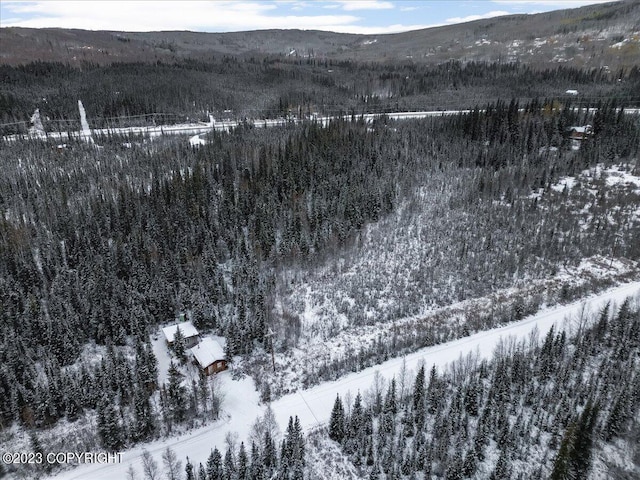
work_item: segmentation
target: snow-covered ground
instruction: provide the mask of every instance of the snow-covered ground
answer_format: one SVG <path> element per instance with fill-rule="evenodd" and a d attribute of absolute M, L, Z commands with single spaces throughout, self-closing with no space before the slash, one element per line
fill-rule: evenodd
<path fill-rule="evenodd" d="M 452 363 L 470 354 L 489 359 L 500 343 L 510 339 L 525 340 L 536 334 L 541 338 L 552 328 L 571 330 L 575 328 L 582 311 L 599 311 L 608 301 L 618 305 L 627 297 L 633 297 L 640 302 L 640 280 L 616 287 L 582 301 L 547 309 L 535 315 L 503 327 L 481 332 L 452 342 L 423 349 L 405 357 L 393 359 L 376 366 L 309 389 L 285 396 L 272 403 L 271 407 L 281 428 L 285 426 L 290 416 L 298 415 L 304 429 L 308 431 L 328 421 L 336 395 L 355 397 L 358 390 L 367 396 L 374 378 L 379 375 L 387 381 L 394 377 L 399 377 L 403 367 L 412 377 L 422 363 L 429 367 L 433 365 L 442 370 Z M 224 413 L 222 421 L 200 428 L 179 436 L 145 444 L 124 452 L 121 463 L 84 465 L 59 474 L 54 478 L 74 479 L 108 480 L 126 478 L 126 472 L 131 464 L 140 476 L 141 472 L 141 454 L 144 448 L 153 455 L 158 464 L 162 465 L 161 454 L 169 446 L 183 462 L 187 455 L 194 464 L 204 463 L 213 448 L 226 449 L 225 439 L 229 433 L 236 433 L 239 441 L 246 441 L 255 418 L 263 414 L 265 407 L 260 404 L 252 382 L 247 378 L 235 382 L 227 371 L 220 375 L 224 396 L 223 405 Z"/>
<path fill-rule="evenodd" d="M 452 282 L 465 276 L 456 259 L 445 266 L 438 263 L 438 251 L 447 247 L 442 242 L 433 248 L 431 238 L 448 238 L 447 233 L 457 223 L 430 216 L 440 202 L 448 202 L 437 187 L 419 189 L 414 205 L 402 204 L 392 214 L 378 222 L 366 225 L 357 239 L 357 247 L 310 269 L 295 268 L 283 272 L 275 310 L 300 319 L 301 331 L 297 344 L 275 355 L 277 372 L 265 367 L 268 352 L 257 353 L 242 366 L 255 377 L 268 381 L 272 394 L 289 393 L 308 385 L 326 365 L 358 356 L 360 351 L 373 351 L 381 339 L 389 339 L 394 333 L 410 335 L 436 325 L 445 328 L 471 323 L 468 319 L 480 316 L 496 318 L 495 310 L 506 311 L 521 299 L 542 298 L 542 303 L 555 304 L 553 296 L 564 289 L 611 285 L 636 277 L 639 267 L 636 262 L 599 255 L 584 259 L 577 265 L 558 265 L 556 273 L 532 274 L 516 280 L 506 288 L 492 288 L 490 293 L 462 301 L 453 298 L 442 301 L 443 295 L 452 290 Z M 629 204 L 625 211 L 632 221 L 640 221 L 640 208 L 633 195 L 640 193 L 640 179 L 632 165 L 605 167 L 601 165 L 572 177 L 562 177 L 555 185 L 530 194 L 531 198 L 566 195 L 560 202 L 573 205 L 580 226 L 589 226 L 602 197 L 621 194 L 627 200 L 610 202 L 605 215 L 613 215 L 620 204 Z M 447 281 L 447 273 L 459 268 L 460 274 Z M 425 282 L 425 276 L 430 274 L 432 279 Z M 459 225 L 467 220 L 460 217 Z M 434 305 L 434 298 L 441 301 Z"/>

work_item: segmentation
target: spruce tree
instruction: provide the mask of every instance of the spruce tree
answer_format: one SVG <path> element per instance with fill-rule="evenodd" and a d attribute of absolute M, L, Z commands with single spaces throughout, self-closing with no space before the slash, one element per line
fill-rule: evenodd
<path fill-rule="evenodd" d="M 396 393 L 396 382 L 394 377 L 391 381 L 388 388 L 383 409 L 383 412 L 389 414 L 394 415 L 398 412 Z"/>
<path fill-rule="evenodd" d="M 123 433 L 122 428 L 119 422 L 119 416 L 113 403 L 105 396 L 98 407 L 98 422 L 97 420 L 98 433 L 104 448 L 110 451 L 119 451 L 123 445 Z"/>
<path fill-rule="evenodd" d="M 155 423 L 150 400 L 145 390 L 143 385 L 137 385 L 135 389 L 133 400 L 134 414 L 134 423 L 131 433 L 134 440 L 139 441 L 149 438 L 153 433 L 155 429 Z"/>
<path fill-rule="evenodd" d="M 183 375 L 179 371 L 176 365 L 171 360 L 168 372 L 167 401 L 168 413 L 171 420 L 177 423 L 181 422 L 184 419 L 187 407 L 187 394 L 186 389 L 182 384 Z"/>
<path fill-rule="evenodd" d="M 187 455 L 185 469 L 186 480 L 195 480 L 195 474 L 193 465 L 190 461 L 188 456 Z"/>
<path fill-rule="evenodd" d="M 589 400 L 579 418 L 577 424 L 571 454 L 571 465 L 575 478 L 587 478 L 591 465 L 591 460 L 592 448 L 594 441 L 594 429 L 596 424 L 599 411 L 598 406 L 593 404 L 591 400 Z"/>
<path fill-rule="evenodd" d="M 217 448 L 214 448 L 209 456 L 207 460 L 206 466 L 207 480 L 223 480 L 223 473 L 222 458 L 221 454 Z"/>
<path fill-rule="evenodd" d="M 345 432 L 349 438 L 359 441 L 362 439 L 365 423 L 364 413 L 362 403 L 362 398 L 359 391 L 356 396 L 349 421 L 349 427 L 347 432 Z"/>
<path fill-rule="evenodd" d="M 329 427 L 329 438 L 339 443 L 343 440 L 345 433 L 345 416 L 343 404 L 338 394 L 334 403 L 330 418 Z"/>
<path fill-rule="evenodd" d="M 236 463 L 232 452 L 230 446 L 225 453 L 223 468 L 223 480 L 232 480 L 236 475 Z"/>
<path fill-rule="evenodd" d="M 248 473 L 248 459 L 245 447 L 243 442 L 241 442 L 239 449 L 237 463 L 237 476 L 238 480 L 246 480 Z"/>
<path fill-rule="evenodd" d="M 272 473 L 277 467 L 277 451 L 275 443 L 270 433 L 267 429 L 264 434 L 264 439 L 262 453 L 262 463 L 265 468 L 265 474 L 269 479 Z"/>
<path fill-rule="evenodd" d="M 186 343 L 185 338 L 179 326 L 176 329 L 172 346 L 173 346 L 173 350 L 177 358 L 181 361 L 185 361 L 186 357 Z"/>
<path fill-rule="evenodd" d="M 425 369 L 423 365 L 419 368 L 414 384 L 413 399 L 413 414 L 415 425 L 420 429 L 424 423 L 426 413 L 425 398 Z"/>
<path fill-rule="evenodd" d="M 427 397 L 428 413 L 434 415 L 438 409 L 440 401 L 440 391 L 438 374 L 434 363 L 431 369 L 429 383 L 427 389 Z"/>

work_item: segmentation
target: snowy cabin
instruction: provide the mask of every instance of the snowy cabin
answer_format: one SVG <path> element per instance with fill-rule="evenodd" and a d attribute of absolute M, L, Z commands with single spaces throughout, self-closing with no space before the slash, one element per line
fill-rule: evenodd
<path fill-rule="evenodd" d="M 169 326 L 162 329 L 164 335 L 169 346 L 173 345 L 174 338 L 178 328 L 179 328 L 185 340 L 185 347 L 190 348 L 197 344 L 199 340 L 199 333 L 195 327 L 190 321 L 184 322 Z"/>
<path fill-rule="evenodd" d="M 223 349 L 220 344 L 211 338 L 204 338 L 201 342 L 189 350 L 193 358 L 194 363 L 198 366 L 205 375 L 211 375 L 227 369 L 227 363 L 224 357 Z"/>
<path fill-rule="evenodd" d="M 573 140 L 583 140 L 589 136 L 593 135 L 593 127 L 590 125 L 586 125 L 582 126 L 572 126 L 568 128 L 570 138 Z"/>

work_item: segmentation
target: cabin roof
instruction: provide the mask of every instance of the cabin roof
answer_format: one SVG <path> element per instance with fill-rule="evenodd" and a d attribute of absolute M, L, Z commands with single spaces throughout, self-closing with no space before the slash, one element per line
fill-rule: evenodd
<path fill-rule="evenodd" d="M 582 126 L 571 126 L 568 130 L 578 133 L 588 133 L 592 131 L 592 126 L 590 125 L 586 125 Z"/>
<path fill-rule="evenodd" d="M 207 337 L 202 340 L 199 344 L 189 350 L 201 368 L 205 368 L 217 361 L 225 359 L 223 349 L 218 342 L 211 338 Z"/>
<path fill-rule="evenodd" d="M 164 335 L 169 343 L 173 343 L 175 335 L 178 328 L 179 327 L 184 338 L 188 338 L 199 335 L 199 333 L 193 324 L 189 321 L 165 327 L 162 330 Z"/>

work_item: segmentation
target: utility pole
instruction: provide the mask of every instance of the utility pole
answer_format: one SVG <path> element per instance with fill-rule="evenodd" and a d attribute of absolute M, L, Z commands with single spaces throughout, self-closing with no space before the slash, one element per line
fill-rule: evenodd
<path fill-rule="evenodd" d="M 273 330 L 269 327 L 269 331 L 265 335 L 265 337 L 269 339 L 270 349 L 271 351 L 272 363 L 274 374 L 276 370 L 275 362 L 274 349 L 273 340 L 274 334 Z"/>
<path fill-rule="evenodd" d="M 611 270 L 614 259 L 615 251 L 618 241 L 618 239 L 623 237 L 624 236 L 620 233 L 616 233 L 614 238 L 614 242 L 611 251 L 611 257 L 609 269 L 610 268 Z"/>

